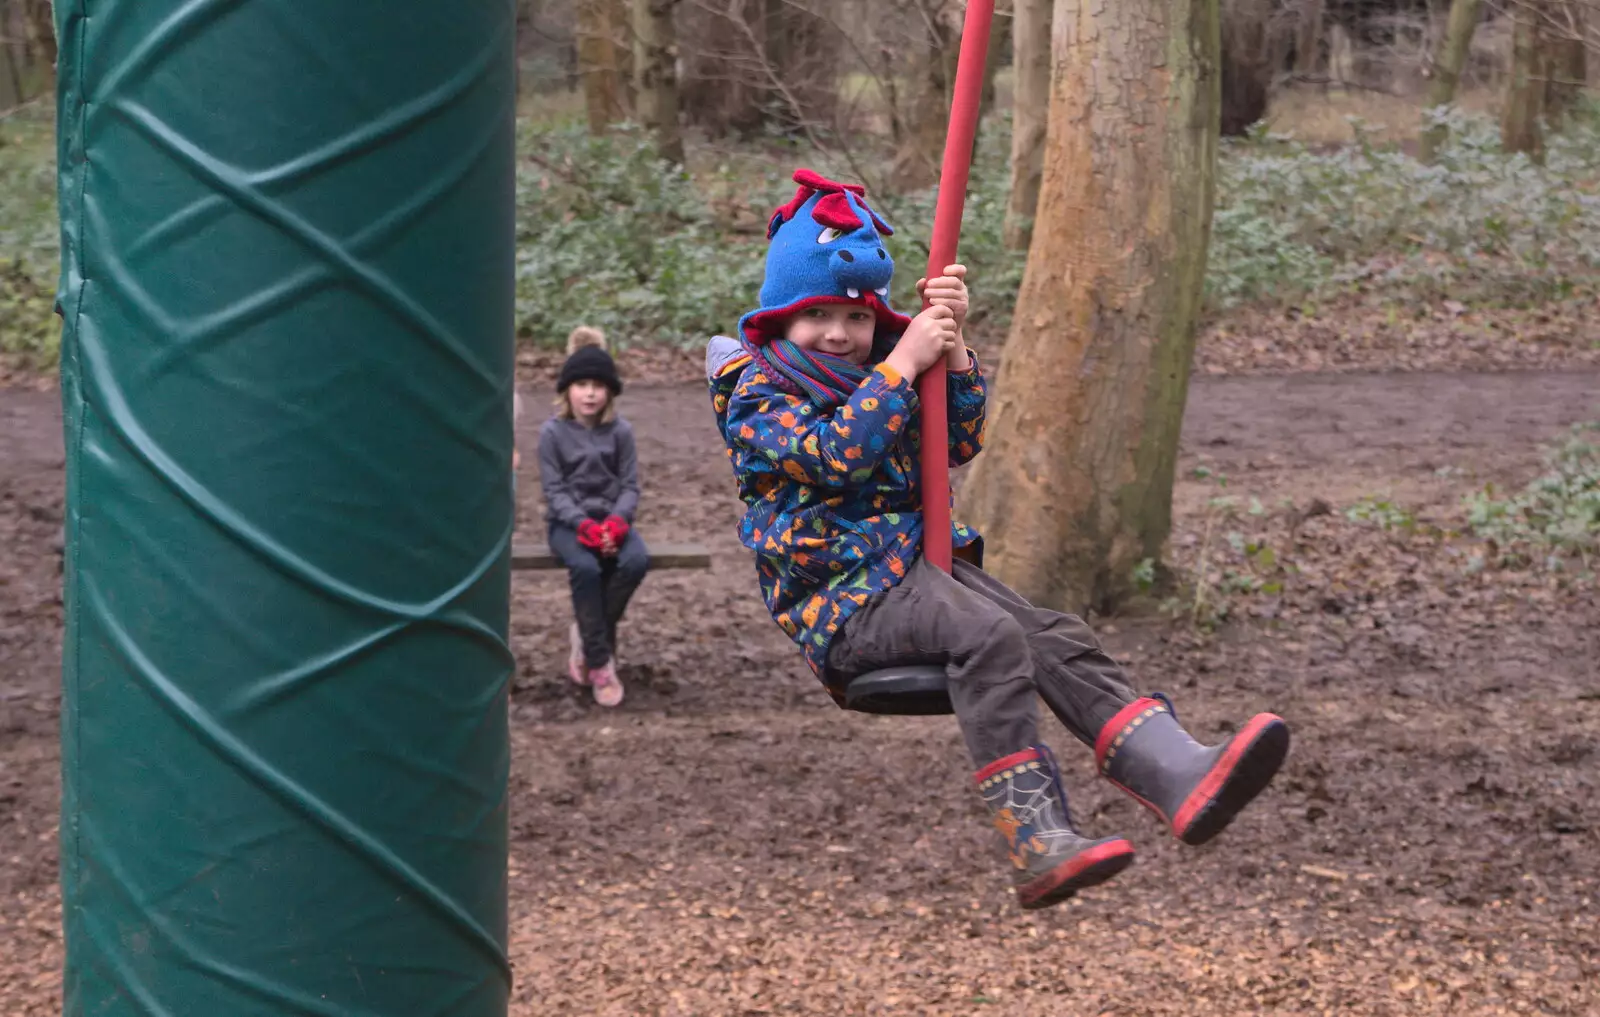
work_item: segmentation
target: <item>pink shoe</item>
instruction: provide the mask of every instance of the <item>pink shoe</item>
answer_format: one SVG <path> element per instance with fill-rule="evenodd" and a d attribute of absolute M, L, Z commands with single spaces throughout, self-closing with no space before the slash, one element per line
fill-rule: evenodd
<path fill-rule="evenodd" d="M 580 633 L 578 625 L 575 621 L 570 628 L 570 647 L 568 665 L 568 675 L 572 682 L 578 685 L 588 685 L 589 681 Z"/>
<path fill-rule="evenodd" d="M 619 705 L 623 698 L 624 693 L 622 684 L 616 673 L 615 662 L 611 661 L 599 668 L 590 669 L 588 673 L 589 681 L 593 688 L 594 699 L 600 706 L 613 707 Z"/>

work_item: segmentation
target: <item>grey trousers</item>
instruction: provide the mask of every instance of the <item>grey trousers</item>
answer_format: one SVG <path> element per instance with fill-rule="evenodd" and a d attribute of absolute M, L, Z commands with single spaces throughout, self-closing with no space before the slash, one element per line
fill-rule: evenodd
<path fill-rule="evenodd" d="M 638 534 L 630 530 L 615 558 L 604 558 L 578 544 L 575 530 L 553 524 L 548 531 L 548 545 L 567 567 L 574 611 L 583 645 L 586 665 L 591 668 L 601 667 L 611 660 L 615 649 L 618 625 L 631 598 L 645 576 L 650 564 L 648 549 Z"/>
<path fill-rule="evenodd" d="M 828 650 L 829 679 L 844 680 L 880 668 L 911 664 L 945 664 L 952 702 L 975 768 L 1037 743 L 1036 692 L 1073 735 L 1091 747 L 1101 728 L 1124 706 L 1137 698 L 1119 665 L 1103 652 L 1088 625 L 1079 617 L 1033 606 L 999 581 L 967 562 L 955 560 L 951 575 L 920 558 L 897 587 L 873 597 L 850 617 Z"/>

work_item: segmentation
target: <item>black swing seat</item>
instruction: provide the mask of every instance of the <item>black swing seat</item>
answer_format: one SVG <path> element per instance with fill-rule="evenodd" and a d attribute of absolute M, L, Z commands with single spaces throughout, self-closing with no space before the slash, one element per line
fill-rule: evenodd
<path fill-rule="evenodd" d="M 954 713 L 948 692 L 946 671 L 943 665 L 909 665 L 868 672 L 849 681 L 844 690 L 846 709 L 870 714 L 913 716 L 949 715 Z"/>

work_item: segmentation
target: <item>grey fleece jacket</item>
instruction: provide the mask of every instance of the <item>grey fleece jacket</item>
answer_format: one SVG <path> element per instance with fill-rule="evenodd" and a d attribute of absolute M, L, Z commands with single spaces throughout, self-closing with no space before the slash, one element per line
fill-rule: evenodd
<path fill-rule="evenodd" d="M 616 513 L 632 525 L 640 496 L 634 437 L 630 424 L 621 419 L 590 428 L 577 421 L 552 418 L 543 423 L 539 437 L 539 476 L 546 503 L 546 521 L 574 529 L 586 518 L 602 519 Z"/>

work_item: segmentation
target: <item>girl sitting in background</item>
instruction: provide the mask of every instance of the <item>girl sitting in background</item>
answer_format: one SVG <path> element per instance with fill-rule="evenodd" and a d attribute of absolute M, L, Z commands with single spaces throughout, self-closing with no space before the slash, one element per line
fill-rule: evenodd
<path fill-rule="evenodd" d="M 579 326 L 568 339 L 568 356 L 559 374 L 554 415 L 542 425 L 539 440 L 540 481 L 546 504 L 549 546 L 567 568 L 576 620 L 572 627 L 568 674 L 574 683 L 591 686 L 596 703 L 608 707 L 619 705 L 625 693 L 617 674 L 615 654 L 617 628 L 628 603 L 649 568 L 648 549 L 632 528 L 640 494 L 633 431 L 615 407 L 623 386 L 600 330 Z"/>

